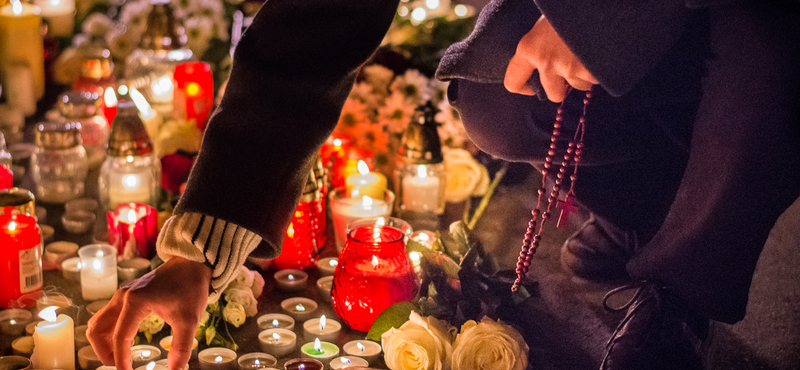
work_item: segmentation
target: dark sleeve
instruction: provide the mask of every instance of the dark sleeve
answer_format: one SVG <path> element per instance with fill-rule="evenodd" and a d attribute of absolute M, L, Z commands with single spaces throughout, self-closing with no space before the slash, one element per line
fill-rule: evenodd
<path fill-rule="evenodd" d="M 620 96 L 631 90 L 666 53 L 676 42 L 682 34 L 688 18 L 689 11 L 684 0 L 538 0 L 534 0 L 539 9 L 547 18 L 559 35 L 583 64 L 598 80 L 604 89 L 614 96 Z"/>
<path fill-rule="evenodd" d="M 279 250 L 285 233 L 316 152 L 336 125 L 341 108 L 352 86 L 358 68 L 377 48 L 392 20 L 397 4 L 397 0 L 270 0 L 265 3 L 236 48 L 226 94 L 208 124 L 202 147 L 184 193 L 176 209 L 176 213 L 195 212 L 227 221 L 257 233 L 270 246 L 267 250 Z"/>

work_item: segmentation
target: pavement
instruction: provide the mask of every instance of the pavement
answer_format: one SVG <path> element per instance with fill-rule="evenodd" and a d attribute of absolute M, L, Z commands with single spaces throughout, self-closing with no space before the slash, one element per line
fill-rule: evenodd
<path fill-rule="evenodd" d="M 599 284 L 574 277 L 561 268 L 559 257 L 562 244 L 582 223 L 588 214 L 584 212 L 578 217 L 572 217 L 567 227 L 558 230 L 552 221 L 544 232 L 542 241 L 527 278 L 534 281 L 536 288 L 520 314 L 527 328 L 524 335 L 531 348 L 531 369 L 554 370 L 598 369 L 604 352 L 605 343 L 625 313 L 607 313 L 601 305 L 602 295 L 616 285 Z M 796 201 L 781 217 L 774 227 L 760 257 L 751 288 L 746 318 L 735 325 L 717 323 L 710 347 L 708 369 L 742 370 L 759 369 L 781 370 L 800 369 L 800 237 L 800 201 Z M 540 175 L 531 168 L 516 176 L 522 178 L 516 183 L 499 187 L 486 212 L 476 227 L 476 236 L 498 259 L 503 268 L 513 269 L 519 249 L 541 179 Z"/>

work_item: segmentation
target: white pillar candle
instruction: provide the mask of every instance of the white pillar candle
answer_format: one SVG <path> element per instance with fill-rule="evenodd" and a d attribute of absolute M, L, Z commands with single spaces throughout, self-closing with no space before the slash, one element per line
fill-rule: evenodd
<path fill-rule="evenodd" d="M 41 8 L 41 15 L 48 24 L 48 35 L 59 37 L 67 37 L 72 36 L 73 32 L 75 11 L 75 0 L 34 0 L 34 4 Z"/>
<path fill-rule="evenodd" d="M 402 179 L 402 201 L 405 210 L 421 212 L 434 212 L 438 209 L 439 201 L 439 192 L 440 180 L 438 177 L 428 176 L 425 166 L 419 166 L 417 176 L 407 176 Z"/>
<path fill-rule="evenodd" d="M 345 183 L 347 193 L 352 197 L 368 196 L 374 199 L 379 199 L 384 197 L 384 192 L 386 191 L 387 183 L 386 177 L 382 174 L 375 172 L 370 172 L 369 168 L 365 161 L 359 159 L 357 166 L 358 172 L 347 177 Z"/>
<path fill-rule="evenodd" d="M 117 289 L 117 280 L 116 249 L 110 245 L 100 244 L 86 245 L 78 251 L 81 261 L 81 284 L 83 299 L 90 301 L 111 298 Z"/>
<path fill-rule="evenodd" d="M 41 311 L 39 316 L 45 320 L 37 325 L 34 334 L 34 351 L 33 358 L 35 363 L 34 367 L 38 369 L 50 369 L 75 370 L 74 327 L 73 321 L 69 316 L 61 314 L 56 317 L 56 306 L 52 306 Z"/>
<path fill-rule="evenodd" d="M 40 9 L 35 6 L 24 4 L 17 0 L 0 7 L 0 71 L 0 75 L 7 75 L 7 66 L 22 61 L 30 68 L 32 79 L 31 83 L 34 88 L 36 100 L 44 95 L 44 58 L 43 41 L 40 32 L 41 19 L 39 15 Z M 0 83 L 7 89 L 5 78 Z"/>
<path fill-rule="evenodd" d="M 385 191 L 385 198 L 381 199 L 376 199 L 366 196 L 355 198 L 348 197 L 344 188 L 338 188 L 330 194 L 330 199 L 331 210 L 334 226 L 334 230 L 337 249 L 340 253 L 343 248 L 346 238 L 346 228 L 347 224 L 359 218 L 378 217 L 390 217 L 392 210 L 392 204 L 394 201 L 394 194 L 390 191 Z"/>
<path fill-rule="evenodd" d="M 311 342 L 317 339 L 323 341 L 332 342 L 336 341 L 341 330 L 341 324 L 335 320 L 329 319 L 323 314 L 321 317 L 308 320 L 303 324 L 304 334 L 304 338 L 306 342 Z"/>

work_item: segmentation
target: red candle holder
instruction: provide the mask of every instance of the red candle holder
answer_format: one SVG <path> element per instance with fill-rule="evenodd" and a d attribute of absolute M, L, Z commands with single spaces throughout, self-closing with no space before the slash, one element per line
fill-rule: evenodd
<path fill-rule="evenodd" d="M 204 130 L 208 116 L 213 106 L 213 99 L 214 93 L 212 72 L 209 64 L 202 62 L 188 62 L 177 65 L 173 76 L 176 86 L 174 101 L 174 112 L 178 117 L 183 116 L 188 120 L 194 119 L 198 129 Z"/>
<path fill-rule="evenodd" d="M 118 260 L 126 260 L 138 257 L 150 259 L 155 255 L 155 247 L 158 235 L 157 220 L 157 214 L 156 209 L 146 204 L 131 203 L 119 205 L 116 210 L 107 213 L 108 231 L 108 242 L 117 248 Z"/>
<path fill-rule="evenodd" d="M 13 187 L 13 172 L 8 167 L 4 165 L 0 165 L 0 189 L 9 189 Z"/>
<path fill-rule="evenodd" d="M 107 87 L 103 94 L 103 114 L 110 126 L 117 113 L 117 107 L 118 101 L 116 93 L 113 87 Z"/>
<path fill-rule="evenodd" d="M 334 275 L 334 281 L 332 291 L 332 305 L 337 315 L 354 330 L 367 332 L 375 320 L 385 309 L 398 302 L 412 300 L 419 291 L 419 281 L 409 257 L 405 252 L 405 239 L 408 235 L 400 227 L 404 224 L 409 231 L 410 229 L 404 221 L 392 218 L 368 218 L 355 221 L 350 224 L 347 241 L 339 258 L 339 263 Z"/>
<path fill-rule="evenodd" d="M 41 294 L 42 284 L 41 236 L 35 218 L 27 215 L 13 213 L 13 207 L 6 207 L 4 215 L 0 216 L 0 268 L 0 305 L 4 308 L 28 308 L 32 307 Z"/>
<path fill-rule="evenodd" d="M 332 157 L 342 150 L 343 146 L 350 146 L 352 143 L 352 138 L 345 134 L 335 131 L 334 131 L 322 146 L 320 152 L 320 158 L 322 162 L 323 166 L 328 166 L 329 162 L 330 162 Z"/>
<path fill-rule="evenodd" d="M 271 267 L 278 270 L 287 269 L 304 269 L 316 266 L 316 262 L 319 258 L 318 251 L 319 247 L 318 242 L 319 231 L 320 227 L 324 228 L 325 208 L 324 196 L 309 202 L 300 202 L 294 213 L 292 220 L 287 229 L 286 236 L 282 245 L 281 254 L 276 258 L 271 261 Z"/>
<path fill-rule="evenodd" d="M 371 151 L 355 147 L 351 145 L 342 145 L 340 150 L 332 154 L 330 163 L 332 168 L 331 185 L 333 189 L 345 185 L 346 178 L 350 175 L 358 173 L 357 165 L 359 160 L 365 161 L 371 170 L 374 169 L 372 160 L 374 155 Z"/>

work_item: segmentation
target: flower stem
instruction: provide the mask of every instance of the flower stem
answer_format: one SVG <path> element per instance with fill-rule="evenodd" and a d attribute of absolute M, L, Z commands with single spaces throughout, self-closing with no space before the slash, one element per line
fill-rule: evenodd
<path fill-rule="evenodd" d="M 504 162 L 500 170 L 496 173 L 494 178 L 491 183 L 490 183 L 486 192 L 482 198 L 467 226 L 468 230 L 473 230 L 476 224 L 482 215 L 485 209 L 488 205 L 492 197 L 494 192 L 499 184 L 506 173 L 508 168 L 508 162 Z"/>

